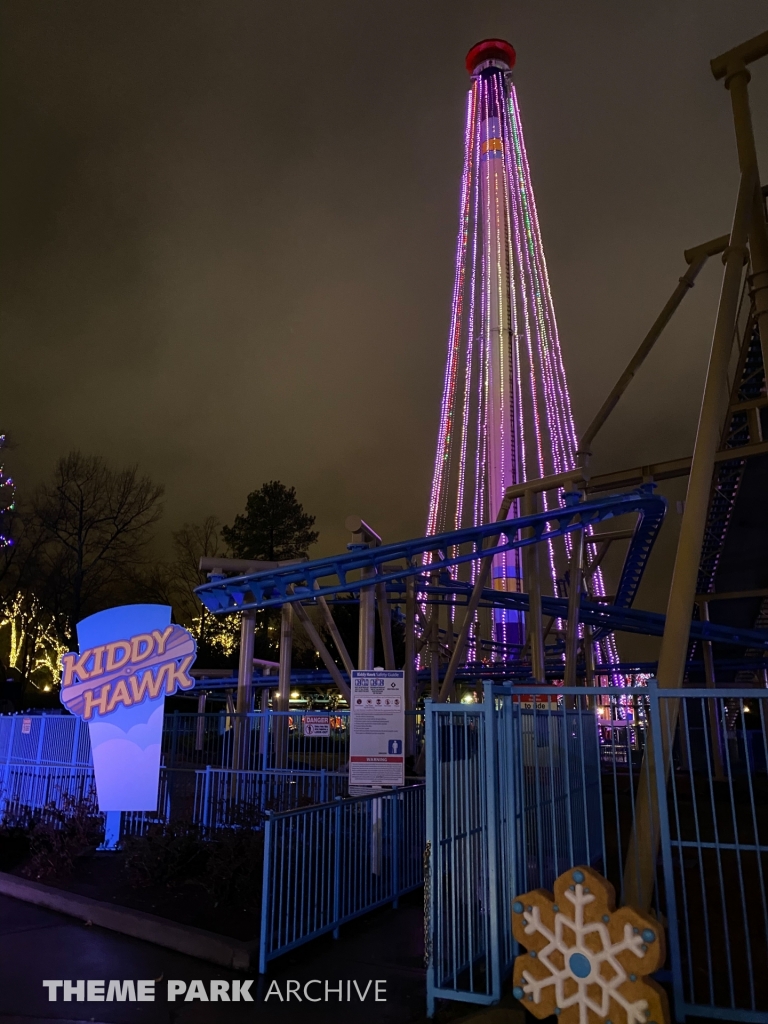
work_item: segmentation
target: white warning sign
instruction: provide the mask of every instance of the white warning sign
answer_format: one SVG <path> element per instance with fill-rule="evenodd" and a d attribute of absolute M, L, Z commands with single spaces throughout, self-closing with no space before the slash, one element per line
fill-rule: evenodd
<path fill-rule="evenodd" d="M 326 715 L 313 715 L 304 715 L 303 726 L 304 735 L 308 737 L 330 737 L 330 716 Z"/>
<path fill-rule="evenodd" d="M 351 679 L 349 787 L 384 787 L 404 785 L 404 743 L 405 729 L 404 672 L 379 670 L 368 671 L 354 670 Z"/>

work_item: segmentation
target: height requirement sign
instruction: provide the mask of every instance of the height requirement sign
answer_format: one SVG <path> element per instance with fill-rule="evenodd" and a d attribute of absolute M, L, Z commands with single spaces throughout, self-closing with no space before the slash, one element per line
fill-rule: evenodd
<path fill-rule="evenodd" d="M 351 698 L 349 778 L 349 787 L 383 787 L 404 785 L 404 671 L 356 670 L 351 673 Z"/>

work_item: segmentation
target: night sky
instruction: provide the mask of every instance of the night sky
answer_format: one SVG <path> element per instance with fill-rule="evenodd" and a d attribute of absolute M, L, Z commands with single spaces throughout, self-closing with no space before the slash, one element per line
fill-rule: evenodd
<path fill-rule="evenodd" d="M 442 386 L 454 257 L 468 48 L 481 37 L 508 37 L 519 53 L 515 75 L 577 426 L 582 431 L 684 271 L 683 249 L 728 231 L 738 182 L 728 95 L 710 74 L 708 59 L 768 27 L 765 0 L 559 0 L 387 0 L 279 0 L 129 0 L 5 0 L 0 27 L 2 128 L 2 292 L 0 425 L 14 445 L 6 460 L 22 494 L 50 472 L 56 458 L 75 446 L 121 465 L 135 462 L 167 489 L 165 530 L 213 513 L 230 523 L 249 491 L 273 477 L 293 485 L 321 531 L 317 554 L 343 548 L 345 516 L 359 513 L 390 540 L 423 534 Z M 597 444 L 595 467 L 604 470 L 690 453 L 722 268 L 713 262 Z M 768 61 L 755 65 L 751 93 L 758 138 L 767 141 Z"/>

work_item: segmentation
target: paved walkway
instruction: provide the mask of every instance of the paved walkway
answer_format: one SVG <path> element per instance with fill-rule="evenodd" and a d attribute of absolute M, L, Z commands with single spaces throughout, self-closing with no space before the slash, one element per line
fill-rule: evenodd
<path fill-rule="evenodd" d="M 385 909 L 342 928 L 340 940 L 324 937 L 277 961 L 265 980 L 254 974 L 244 975 L 146 943 L 0 895 L 0 1024 L 64 1024 L 69 1021 L 111 1024 L 228 1024 L 304 1021 L 314 1024 L 405 1024 L 425 1019 L 425 974 L 422 961 L 423 938 L 420 896 L 406 899 L 399 910 Z M 43 979 L 156 980 L 156 1002 L 63 1002 L 49 1002 Z M 239 980 L 251 977 L 254 1003 L 166 1002 L 167 979 L 202 980 L 208 989 L 211 979 Z M 338 996 L 331 991 L 328 1002 L 282 1002 L 274 995 L 264 1002 L 270 983 L 276 980 L 285 998 L 287 981 L 296 980 L 302 986 L 312 978 L 324 983 L 310 988 L 309 995 L 323 994 L 325 981 L 333 989 L 343 982 L 342 993 L 346 998 L 347 980 L 355 981 L 363 993 L 369 981 L 383 980 L 386 1002 L 373 1002 L 373 984 L 364 1003 L 356 999 L 354 986 L 350 986 L 354 1002 L 338 1002 Z M 441 1012 L 442 1019 L 466 1015 L 469 1008 L 456 1005 Z"/>

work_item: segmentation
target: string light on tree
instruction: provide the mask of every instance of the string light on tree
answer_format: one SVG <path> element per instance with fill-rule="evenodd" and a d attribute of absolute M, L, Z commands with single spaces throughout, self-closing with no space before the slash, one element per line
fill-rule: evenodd
<path fill-rule="evenodd" d="M 12 546 L 13 541 L 7 531 L 8 527 L 5 522 L 7 518 L 7 513 L 13 511 L 15 504 L 15 485 L 12 478 L 6 475 L 4 465 L 0 462 L 0 549 Z M 0 438 L 0 449 L 4 448 L 6 443 L 6 435 L 2 434 Z"/>

